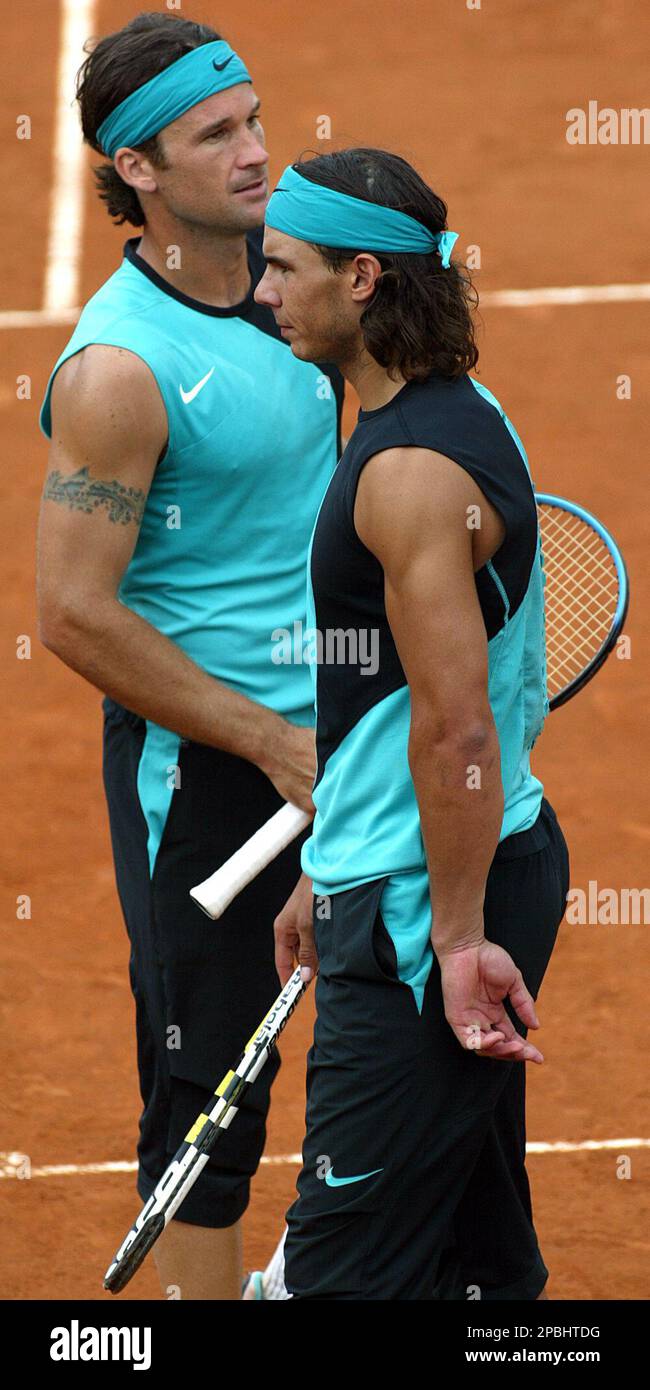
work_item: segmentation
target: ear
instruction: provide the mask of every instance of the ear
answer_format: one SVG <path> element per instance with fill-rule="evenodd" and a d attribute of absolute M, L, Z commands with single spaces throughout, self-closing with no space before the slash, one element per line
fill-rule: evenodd
<path fill-rule="evenodd" d="M 127 147 L 121 147 L 114 156 L 114 167 L 124 182 L 136 189 L 136 191 L 151 193 L 156 191 L 158 186 L 151 161 L 140 153 Z"/>
<path fill-rule="evenodd" d="M 360 253 L 354 259 L 351 266 L 352 277 L 351 284 L 352 297 L 355 302 L 364 304 L 372 298 L 376 290 L 378 281 L 382 274 L 381 264 L 376 256 L 371 253 Z"/>

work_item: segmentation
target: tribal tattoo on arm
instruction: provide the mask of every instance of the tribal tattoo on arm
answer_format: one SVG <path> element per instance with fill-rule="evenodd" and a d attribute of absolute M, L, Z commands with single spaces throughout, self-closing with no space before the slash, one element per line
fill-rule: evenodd
<path fill-rule="evenodd" d="M 105 505 L 111 523 L 141 523 L 147 496 L 141 489 L 123 486 L 118 480 L 107 481 L 91 478 L 88 467 L 82 467 L 74 473 L 65 476 L 56 468 L 47 476 L 44 487 L 43 497 L 66 506 L 70 509 L 89 513 Z"/>

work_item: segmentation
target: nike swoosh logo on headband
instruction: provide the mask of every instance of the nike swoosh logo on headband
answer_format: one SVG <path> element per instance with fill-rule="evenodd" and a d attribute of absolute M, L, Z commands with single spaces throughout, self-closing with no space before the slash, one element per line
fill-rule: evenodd
<path fill-rule="evenodd" d="M 219 63 L 218 64 L 216 60 L 212 60 L 212 64 L 215 69 L 220 72 L 224 70 L 227 65 L 232 61 L 234 54 L 231 54 L 223 63 Z"/>

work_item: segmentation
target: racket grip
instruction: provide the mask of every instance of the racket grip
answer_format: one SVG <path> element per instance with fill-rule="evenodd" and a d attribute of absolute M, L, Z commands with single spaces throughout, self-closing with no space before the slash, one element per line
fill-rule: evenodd
<path fill-rule="evenodd" d="M 214 920 L 218 919 L 236 896 L 292 841 L 310 824 L 312 817 L 291 803 L 287 803 L 273 816 L 211 876 L 190 890 L 190 896 L 207 915 Z"/>

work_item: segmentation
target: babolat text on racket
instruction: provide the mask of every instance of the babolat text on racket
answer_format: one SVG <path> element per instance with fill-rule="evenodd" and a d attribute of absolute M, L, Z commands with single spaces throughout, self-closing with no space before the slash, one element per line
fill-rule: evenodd
<path fill-rule="evenodd" d="M 260 1072 L 297 1003 L 308 986 L 301 978 L 301 971 L 298 966 L 246 1046 L 234 1070 L 227 1072 L 215 1092 L 214 1104 L 198 1117 L 119 1248 L 104 1277 L 104 1287 L 112 1293 L 118 1293 L 125 1287 L 186 1196 L 206 1164 L 215 1145 L 237 1114 L 237 1104 Z"/>

